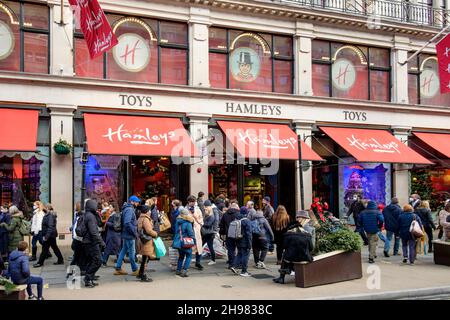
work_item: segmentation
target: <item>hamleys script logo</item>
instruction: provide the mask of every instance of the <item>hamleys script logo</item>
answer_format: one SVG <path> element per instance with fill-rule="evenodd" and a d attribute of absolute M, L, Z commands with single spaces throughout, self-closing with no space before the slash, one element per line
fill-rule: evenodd
<path fill-rule="evenodd" d="M 295 146 L 298 140 L 292 137 L 291 138 L 283 139 L 277 138 L 274 134 L 270 133 L 266 137 L 261 137 L 262 134 L 258 135 L 247 130 L 244 132 L 238 132 L 238 142 L 242 142 L 246 145 L 256 145 L 260 142 L 265 148 L 274 149 L 287 149 L 291 148 L 295 150 Z"/>
<path fill-rule="evenodd" d="M 333 73 L 332 79 L 334 87 L 340 90 L 349 90 L 355 84 L 356 76 L 356 71 L 354 66 L 349 60 L 345 59 L 337 59 L 333 64 L 332 71 L 332 75 Z"/>
<path fill-rule="evenodd" d="M 170 131 L 166 133 L 152 134 L 149 128 L 142 128 L 128 129 L 124 128 L 124 124 L 122 124 L 116 129 L 108 128 L 108 133 L 102 136 L 103 137 L 108 139 L 111 143 L 127 141 L 131 144 L 136 145 L 162 145 L 167 146 L 170 139 L 174 139 L 176 135 L 174 131 Z"/>
<path fill-rule="evenodd" d="M 431 69 L 426 69 L 421 72 L 420 77 L 420 91 L 422 96 L 427 97 L 433 97 L 438 93 L 440 86 L 439 82 L 439 78 L 435 70 Z"/>
<path fill-rule="evenodd" d="M 150 48 L 147 40 L 140 36 L 136 34 L 130 33 L 125 33 L 118 38 L 119 43 L 113 50 L 113 56 L 116 63 L 123 69 L 130 72 L 137 72 L 141 71 L 146 68 L 150 60 Z"/>
<path fill-rule="evenodd" d="M 356 137 L 353 134 L 351 137 L 347 137 L 351 147 L 355 147 L 359 150 L 370 150 L 374 152 L 381 153 L 393 153 L 397 152 L 397 153 L 401 154 L 399 148 L 399 144 L 394 141 L 387 143 L 383 143 L 378 142 L 375 138 L 370 138 L 363 140 Z"/>

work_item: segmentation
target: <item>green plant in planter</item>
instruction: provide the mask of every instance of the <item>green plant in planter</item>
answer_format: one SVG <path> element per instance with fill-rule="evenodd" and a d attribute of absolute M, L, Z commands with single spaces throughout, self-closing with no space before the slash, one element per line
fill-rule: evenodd
<path fill-rule="evenodd" d="M 5 289 L 4 291 L 6 295 L 8 295 L 12 293 L 16 288 L 17 286 L 9 280 L 5 278 L 1 277 L 0 278 L 0 284 L 2 287 L 3 285 Z"/>
<path fill-rule="evenodd" d="M 72 149 L 72 145 L 65 140 L 61 138 L 53 145 L 53 147 L 54 151 L 58 154 L 60 154 L 65 155 L 70 153 Z"/>
<path fill-rule="evenodd" d="M 316 244 L 315 253 L 326 253 L 338 250 L 351 251 L 351 252 L 360 251 L 363 244 L 359 234 L 354 232 L 349 228 L 338 221 L 332 222 L 327 219 L 327 221 L 320 223 L 320 227 L 316 231 Z"/>

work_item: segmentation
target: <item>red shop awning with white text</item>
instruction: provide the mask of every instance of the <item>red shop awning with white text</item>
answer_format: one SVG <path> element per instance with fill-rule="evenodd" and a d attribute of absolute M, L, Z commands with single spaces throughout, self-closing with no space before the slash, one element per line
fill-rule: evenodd
<path fill-rule="evenodd" d="M 417 164 L 433 164 L 396 138 L 389 132 L 385 130 L 358 129 L 350 128 L 319 127 L 324 132 L 349 153 L 358 161 L 363 162 L 377 162 L 394 163 Z"/>
<path fill-rule="evenodd" d="M 414 132 L 414 135 L 430 146 L 434 149 L 446 156 L 448 158 L 450 158 L 450 134 L 430 133 L 422 133 Z"/>
<path fill-rule="evenodd" d="M 1 108 L 0 111 L 1 126 L 0 141 L 0 151 L 36 151 L 37 134 L 38 128 L 39 111 L 35 110 L 5 109 Z"/>
<path fill-rule="evenodd" d="M 197 151 L 189 135 L 183 125 L 180 119 L 174 118 L 168 118 L 137 116 L 121 116 L 115 115 L 93 114 L 85 113 L 84 118 L 88 149 L 89 153 L 94 154 L 121 155 L 160 156 L 187 157 L 197 156 Z"/>

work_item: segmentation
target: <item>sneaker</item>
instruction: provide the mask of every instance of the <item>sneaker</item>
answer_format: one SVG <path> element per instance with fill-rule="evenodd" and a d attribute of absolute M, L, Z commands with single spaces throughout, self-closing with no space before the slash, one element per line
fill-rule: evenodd
<path fill-rule="evenodd" d="M 137 271 L 134 271 L 130 274 L 133 276 L 138 276 L 139 274 L 139 270 L 135 270 Z"/>
<path fill-rule="evenodd" d="M 37 300 L 37 297 L 33 294 L 29 296 L 28 299 L 29 300 Z"/>
<path fill-rule="evenodd" d="M 39 268 L 43 266 L 42 264 L 38 263 L 34 264 L 33 263 L 33 268 Z"/>
<path fill-rule="evenodd" d="M 211 261 L 207 264 L 210 265 L 215 265 L 216 263 L 216 261 Z"/>
<path fill-rule="evenodd" d="M 239 272 L 237 268 L 231 267 L 230 266 L 230 270 L 235 274 L 239 274 Z"/>
<path fill-rule="evenodd" d="M 114 275 L 127 275 L 128 273 L 122 269 L 116 269 L 113 274 Z"/>
<path fill-rule="evenodd" d="M 195 266 L 199 271 L 200 269 L 200 271 L 204 269 L 204 267 L 200 264 L 195 264 Z"/>
<path fill-rule="evenodd" d="M 291 271 L 290 275 L 293 276 L 295 276 L 295 271 Z"/>
<path fill-rule="evenodd" d="M 42 301 L 45 299 L 43 297 L 39 297 L 39 298 L 36 299 Z"/>
<path fill-rule="evenodd" d="M 95 288 L 96 286 L 94 282 L 92 281 L 86 281 L 85 283 L 85 287 L 88 288 Z"/>
<path fill-rule="evenodd" d="M 107 267 L 107 263 L 102 263 L 102 267 L 105 268 Z"/>
<path fill-rule="evenodd" d="M 410 262 L 410 265 L 414 265 L 415 263 L 414 262 Z"/>
<path fill-rule="evenodd" d="M 261 261 L 257 264 L 259 264 L 261 269 L 266 269 L 266 267 L 264 263 L 264 262 Z"/>
<path fill-rule="evenodd" d="M 252 275 L 247 272 L 241 272 L 239 275 L 243 277 L 249 277 Z"/>
<path fill-rule="evenodd" d="M 140 281 L 143 282 L 152 282 L 153 280 L 146 275 L 148 274 L 144 274 L 140 277 Z"/>
<path fill-rule="evenodd" d="M 176 270 L 178 271 L 176 271 L 176 276 L 180 276 L 181 275 L 181 271 Z"/>
<path fill-rule="evenodd" d="M 188 277 L 187 271 L 183 270 L 182 272 L 181 270 L 180 277 L 184 278 Z"/>
<path fill-rule="evenodd" d="M 390 257 L 387 251 L 383 251 L 385 257 L 388 258 Z"/>
<path fill-rule="evenodd" d="M 407 263 L 408 261 L 407 257 L 406 259 L 405 257 L 403 260 L 403 263 Z"/>
<path fill-rule="evenodd" d="M 374 259 L 369 259 L 369 261 L 368 262 L 372 264 L 373 263 L 375 262 Z"/>

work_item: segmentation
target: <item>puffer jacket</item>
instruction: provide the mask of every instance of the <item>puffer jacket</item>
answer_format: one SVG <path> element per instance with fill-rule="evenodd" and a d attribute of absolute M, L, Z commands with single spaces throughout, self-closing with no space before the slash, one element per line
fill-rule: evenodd
<path fill-rule="evenodd" d="M 100 247 L 104 247 L 105 245 L 100 233 L 98 226 L 97 213 L 97 202 L 94 200 L 88 200 L 85 206 L 85 210 L 83 220 L 87 230 L 87 234 L 83 237 L 82 244 L 100 245 Z"/>
<path fill-rule="evenodd" d="M 309 262 L 313 261 L 312 253 L 313 249 L 312 236 L 302 228 L 301 228 L 300 224 L 296 223 L 289 226 L 287 232 L 283 236 L 283 260 L 290 262 L 300 262 L 305 261 Z"/>
<path fill-rule="evenodd" d="M 29 257 L 24 251 L 14 250 L 9 257 L 9 264 L 7 273 L 13 283 L 17 285 L 25 284 L 30 276 L 29 261 Z"/>
<path fill-rule="evenodd" d="M 430 228 L 434 229 L 436 228 L 431 214 L 431 210 L 424 208 L 419 208 L 415 210 L 415 212 L 420 218 L 423 224 L 424 228 Z"/>
<path fill-rule="evenodd" d="M 368 205 L 367 208 L 360 213 L 359 218 L 360 223 L 366 233 L 375 234 L 379 232 L 384 222 L 383 216 L 378 209 L 375 203 L 371 201 Z"/>
<path fill-rule="evenodd" d="M 413 236 L 411 235 L 410 228 L 412 222 L 414 218 L 415 217 L 419 224 L 422 229 L 422 222 L 419 216 L 411 212 L 403 212 L 399 217 L 398 224 L 399 222 L 399 235 L 401 239 L 406 240 L 414 240 Z"/>
<path fill-rule="evenodd" d="M 214 207 L 212 209 L 212 213 L 209 215 L 206 214 L 206 208 L 205 210 L 205 214 L 203 224 L 201 231 L 202 235 L 214 234 L 218 231 L 219 215 L 218 208 Z"/>
<path fill-rule="evenodd" d="M 384 208 L 382 212 L 384 218 L 385 224 L 385 228 L 387 231 L 394 232 L 396 235 L 398 232 L 398 218 L 402 212 L 402 210 L 399 205 L 395 204 L 390 204 Z"/>
<path fill-rule="evenodd" d="M 125 203 L 123 206 L 122 211 L 122 239 L 129 240 L 135 240 L 137 237 L 137 227 L 135 209 L 133 205 L 129 203 Z"/>
<path fill-rule="evenodd" d="M 195 238 L 195 236 L 193 228 L 194 218 L 190 215 L 179 215 L 176 220 L 175 225 L 175 230 L 173 242 L 172 247 L 176 249 L 182 249 L 181 236 L 184 238 L 185 237 Z"/>
<path fill-rule="evenodd" d="M 222 235 L 226 235 L 228 234 L 228 230 L 230 223 L 236 219 L 239 214 L 240 216 L 240 211 L 237 209 L 229 208 L 223 215 L 220 221 L 219 226 L 219 234 Z"/>
<path fill-rule="evenodd" d="M 45 241 L 51 238 L 57 238 L 58 234 L 57 229 L 57 216 L 56 212 L 52 211 L 49 211 L 45 213 L 45 214 L 42 221 L 42 234 L 44 241 Z"/>
<path fill-rule="evenodd" d="M 23 241 L 24 237 L 20 232 L 19 229 L 21 224 L 24 217 L 22 212 L 19 212 L 11 216 L 10 223 L 8 224 L 4 223 L 0 224 L 0 227 L 3 227 L 8 231 L 9 235 L 8 251 L 11 252 L 18 248 L 17 247 L 20 241 Z"/>
<path fill-rule="evenodd" d="M 253 211 L 251 215 L 249 213 L 249 219 L 252 221 L 256 220 L 259 225 L 261 232 L 259 235 L 259 238 L 266 239 L 271 242 L 275 241 L 274 240 L 274 235 L 272 230 L 267 220 L 264 216 L 262 212 L 257 212 L 253 213 Z"/>

